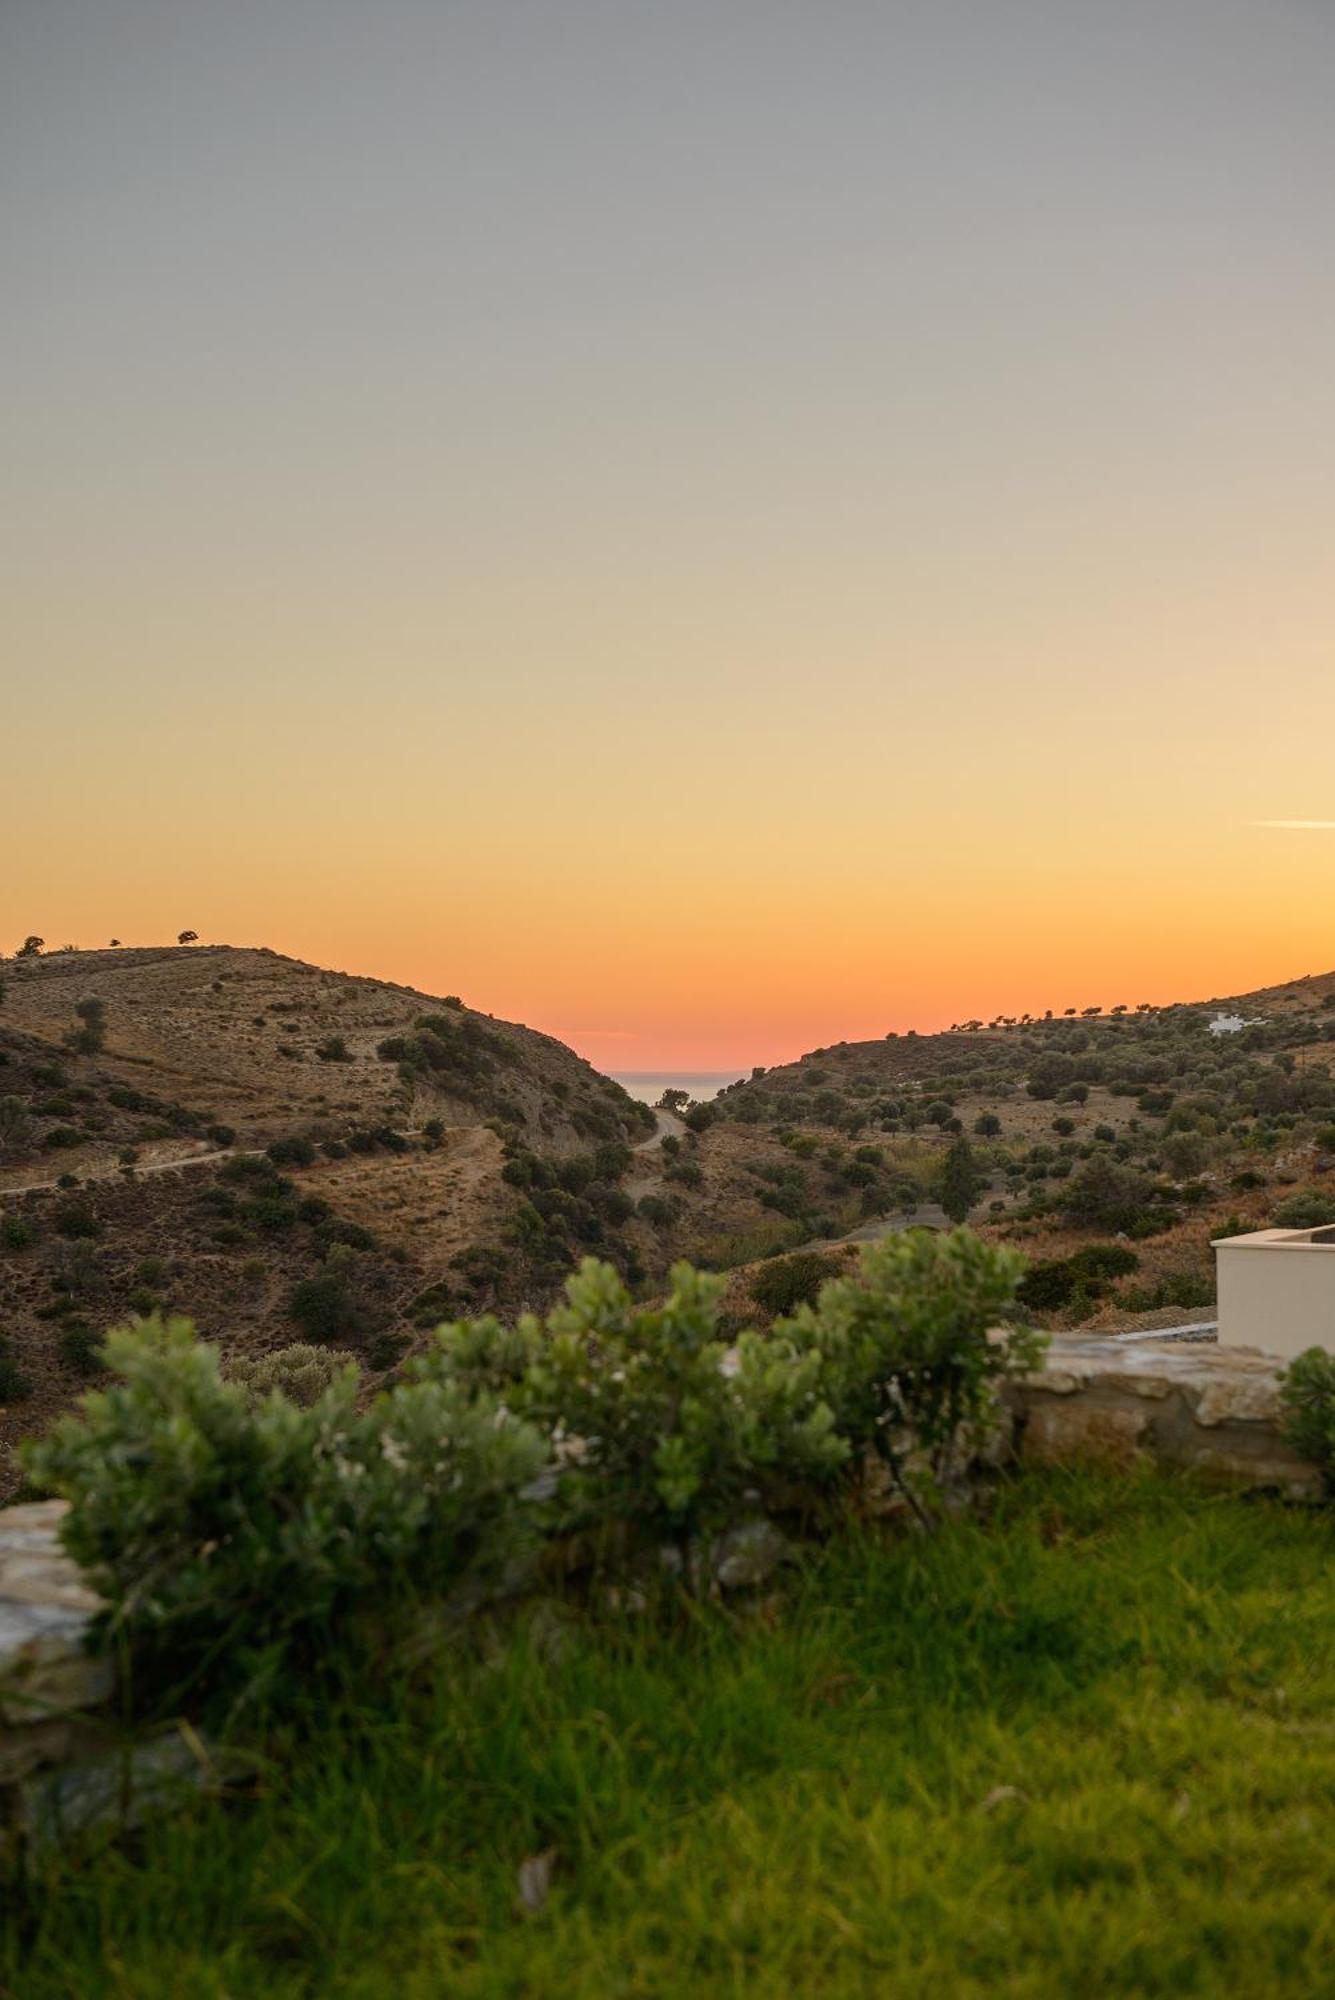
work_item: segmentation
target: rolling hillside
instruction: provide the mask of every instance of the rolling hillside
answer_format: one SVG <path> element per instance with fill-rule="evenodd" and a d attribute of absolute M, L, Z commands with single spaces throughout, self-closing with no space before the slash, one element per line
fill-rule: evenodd
<path fill-rule="evenodd" d="M 653 1116 L 556 1039 L 411 989 L 321 970 L 261 949 L 206 947 L 63 953 L 4 963 L 0 1027 L 0 1498 L 17 1483 L 11 1445 L 44 1424 L 96 1375 L 95 1345 L 108 1324 L 155 1309 L 187 1311 L 231 1355 L 254 1356 L 305 1338 L 352 1351 L 375 1381 L 451 1310 L 545 1302 L 583 1248 L 607 1248 L 632 1270 L 657 1261 L 647 1225 L 617 1235 L 634 1207 L 615 1185 L 654 1126 Z M 515 1185 L 517 1155 L 554 1184 L 541 1216 Z M 579 1200 L 559 1187 L 560 1175 L 583 1184 Z"/>
<path fill-rule="evenodd" d="M 941 1223 L 947 1162 L 953 1156 L 966 1185 L 962 1209 L 974 1227 L 1024 1249 L 1036 1267 L 1025 1294 L 1033 1316 L 1052 1326 L 1133 1329 L 1209 1317 L 1215 1300 L 1211 1238 L 1239 1229 L 1335 1219 L 1335 974 L 1224 1000 L 1096 1015 L 1056 1016 L 829 1046 L 732 1086 L 694 1114 L 680 1154 L 650 1191 L 674 1205 L 675 1248 L 734 1271 L 728 1304 L 754 1316 L 779 1280 L 748 1290 L 773 1259 L 792 1250 L 823 1252 L 909 1222 Z M 1256 1021 L 1242 1033 L 1214 1035 L 1208 1024 L 1215 1008 Z"/>

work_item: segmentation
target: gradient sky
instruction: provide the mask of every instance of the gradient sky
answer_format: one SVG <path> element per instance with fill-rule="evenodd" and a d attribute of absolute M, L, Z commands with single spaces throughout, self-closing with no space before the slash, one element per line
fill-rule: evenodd
<path fill-rule="evenodd" d="M 416 983 L 561 1034 L 607 1069 L 771 1062 L 825 1041 L 1002 1010 L 1209 995 L 1335 965 L 1335 829 L 1255 824 L 1335 818 L 1335 7 L 1327 0 L 530 0 L 6 0 L 0 11 L 0 225 L 2 269 L 0 944 L 163 940 L 182 928 Z"/>

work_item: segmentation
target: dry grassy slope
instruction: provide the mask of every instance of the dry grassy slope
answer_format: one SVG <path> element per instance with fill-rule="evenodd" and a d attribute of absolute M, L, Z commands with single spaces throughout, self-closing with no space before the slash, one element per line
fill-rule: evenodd
<path fill-rule="evenodd" d="M 1309 974 L 1300 978 L 1240 995 L 1229 996 L 1202 1004 L 1226 1011 L 1244 1013 L 1303 1013 L 1322 1007 L 1335 998 L 1335 971 L 1322 974 Z"/>
<path fill-rule="evenodd" d="M 1023 1085 L 1046 1036 L 1066 1023 L 1034 1023 L 1028 1031 L 956 1031 L 832 1045 L 723 1094 L 724 1113 L 762 1108 L 758 1121 L 714 1127 L 693 1154 L 705 1172 L 705 1185 L 684 1203 L 680 1246 L 689 1252 L 707 1238 L 727 1242 L 745 1263 L 732 1273 L 728 1305 L 741 1311 L 764 1231 L 775 1227 L 757 1205 L 762 1191 L 749 1171 L 775 1159 L 773 1127 L 787 1116 L 826 1149 L 849 1157 L 862 1139 L 881 1143 L 889 1164 L 907 1161 L 904 1136 L 883 1140 L 875 1118 L 854 1138 L 840 1128 L 840 1113 L 912 1094 L 921 1110 L 940 1078 L 965 1133 L 972 1133 L 981 1113 L 996 1113 L 1002 1129 L 995 1143 L 974 1142 L 992 1166 L 993 1181 L 971 1219 L 983 1233 L 1017 1243 L 1033 1259 L 1062 1259 L 1098 1237 L 1095 1232 L 1064 1226 L 1060 1214 L 1022 1215 L 1029 1184 L 1007 1185 L 1001 1167 L 1040 1146 L 1085 1150 L 1101 1130 L 1108 1144 L 1125 1145 L 1133 1167 L 1154 1177 L 1167 1171 L 1154 1158 L 1164 1121 L 1141 1110 L 1137 1092 L 1090 1081 L 1084 1103 L 1029 1097 Z M 1289 1189 L 1318 1187 L 1332 1162 L 1312 1141 L 1323 1114 L 1308 1111 L 1296 1130 L 1256 1155 L 1240 1149 L 1223 1132 L 1207 1142 L 1203 1167 L 1176 1176 L 1196 1184 L 1177 1222 L 1135 1245 L 1141 1263 L 1125 1294 L 1147 1296 L 1184 1284 L 1203 1291 L 1213 1282 L 1210 1237 L 1229 1226 L 1264 1227 Z M 1205 1034 L 1206 1015 L 1216 1008 L 1271 1019 L 1281 1030 L 1268 1048 L 1244 1051 L 1251 1070 L 1296 1062 L 1296 1075 L 1335 1068 L 1335 972 L 1173 1011 L 1178 1035 L 1196 1018 L 1201 1053 L 1244 1056 L 1243 1048 Z M 1111 1300 L 1079 1320 L 1091 1326 L 1168 1324 L 1209 1310 L 1184 1303 L 1137 1311 Z M 1075 1022 L 1094 1048 L 1152 1057 L 1154 1044 L 1137 1043 L 1138 1025 L 1104 1016 Z M 949 1134 L 924 1125 L 911 1143 L 939 1163 L 950 1143 Z M 1262 1187 L 1238 1185 L 1235 1174 L 1260 1166 Z M 1210 1077 L 1192 1086 L 1169 1079 L 1184 1096 L 1216 1087 Z M 1292 1055 L 1283 1023 L 1293 1024 Z M 1319 1033 L 1328 1019 L 1333 1038 Z"/>
<path fill-rule="evenodd" d="M 20 1219 L 32 1233 L 22 1251 L 0 1246 L 0 1329 L 5 1351 L 27 1379 L 29 1394 L 0 1406 L 0 1503 L 18 1479 L 12 1448 L 22 1437 L 40 1434 L 92 1379 L 69 1354 L 64 1340 L 71 1319 L 97 1334 L 152 1305 L 190 1315 L 205 1338 L 219 1342 L 228 1357 L 268 1352 L 305 1336 L 290 1311 L 293 1287 L 319 1270 L 322 1253 L 316 1230 L 304 1223 L 278 1231 L 249 1231 L 241 1241 L 206 1204 L 222 1191 L 244 1198 L 249 1188 L 226 1180 L 226 1154 L 185 1163 L 179 1171 L 86 1178 L 76 1191 L 38 1190 L 0 1197 L 0 1219 Z M 500 1177 L 501 1143 L 492 1131 L 480 1126 L 452 1131 L 433 1149 L 320 1162 L 291 1174 L 297 1197 L 317 1196 L 341 1219 L 373 1231 L 374 1246 L 356 1257 L 355 1286 L 369 1337 L 350 1342 L 371 1376 L 427 1339 L 412 1304 L 426 1288 L 459 1282 L 450 1261 L 461 1250 L 500 1239 L 516 1198 Z M 60 1235 L 60 1215 L 73 1203 L 92 1211 L 99 1232 L 89 1240 L 70 1240 Z M 390 1342 L 382 1360 L 376 1360 L 376 1334 Z"/>
<path fill-rule="evenodd" d="M 413 1302 L 428 1288 L 463 1309 L 469 1294 L 452 1261 L 458 1253 L 501 1243 L 519 1197 L 502 1179 L 503 1143 L 486 1121 L 499 1111 L 534 1151 L 551 1157 L 588 1149 L 604 1138 L 642 1137 L 652 1117 L 558 1040 L 393 984 L 320 970 L 263 950 L 211 946 L 65 953 L 4 966 L 7 994 L 0 1008 L 0 1095 L 24 1106 L 21 1132 L 0 1131 L 0 1224 L 22 1226 L 24 1242 L 0 1241 L 0 1353 L 26 1377 L 29 1393 L 0 1408 L 0 1499 L 18 1477 L 12 1444 L 45 1428 L 89 1380 L 68 1348 L 71 1322 L 98 1333 L 152 1302 L 189 1313 L 228 1353 L 264 1351 L 302 1337 L 292 1313 L 293 1287 L 320 1269 L 325 1247 L 315 1222 L 237 1228 L 216 1205 L 249 1192 L 228 1175 L 255 1162 L 231 1159 L 293 1134 L 332 1140 L 385 1127 L 408 1133 L 439 1119 L 444 1137 L 417 1136 L 407 1150 L 356 1150 L 288 1171 L 298 1199 L 315 1196 L 338 1219 L 374 1233 L 354 1262 L 365 1333 L 358 1351 L 374 1371 L 377 1347 L 410 1345 L 424 1338 Z M 482 1072 L 466 1095 L 427 1078 L 406 1084 L 376 1045 L 409 1030 L 424 1013 L 476 1025 L 503 1050 L 484 1044 Z M 91 1056 L 66 1049 L 78 1002 L 92 996 L 106 1007 L 106 1048 Z M 92 1209 L 95 1231 L 72 1238 L 63 1225 L 70 1207 Z M 350 1061 L 321 1061 L 315 1051 L 333 1035 L 343 1039 Z"/>
<path fill-rule="evenodd" d="M 262 1144 L 282 1132 L 386 1123 L 414 1126 L 436 1116 L 449 1125 L 480 1123 L 489 1115 L 489 1104 L 426 1083 L 405 1091 L 394 1065 L 376 1057 L 377 1043 L 410 1029 L 419 1015 L 442 1012 L 443 1000 L 391 983 L 323 970 L 266 950 L 219 945 L 59 953 L 5 967 L 9 990 L 0 1021 L 57 1043 L 75 1023 L 76 1002 L 94 996 L 106 1005 L 107 1047 L 97 1058 L 71 1060 L 72 1072 L 94 1067 L 108 1078 L 177 1102 L 236 1130 L 240 1144 Z M 554 1037 L 462 1009 L 457 1019 L 477 1022 L 513 1049 L 515 1060 L 498 1073 L 494 1086 L 520 1110 L 533 1146 L 552 1153 L 570 1152 L 589 1140 L 579 1127 L 611 1110 L 629 1133 L 637 1114 L 622 1092 Z M 352 1060 L 321 1062 L 315 1050 L 331 1036 L 342 1036 Z"/>

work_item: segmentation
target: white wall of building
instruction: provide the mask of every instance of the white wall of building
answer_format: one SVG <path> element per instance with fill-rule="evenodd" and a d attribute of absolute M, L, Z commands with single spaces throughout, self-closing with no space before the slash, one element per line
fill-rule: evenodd
<path fill-rule="evenodd" d="M 1335 1353 L 1335 1232 L 1316 1230 L 1269 1230 L 1216 1241 L 1218 1339 L 1221 1344 L 1253 1348 L 1289 1359 L 1316 1345 Z M 1332 1241 L 1312 1240 L 1330 1233 Z"/>

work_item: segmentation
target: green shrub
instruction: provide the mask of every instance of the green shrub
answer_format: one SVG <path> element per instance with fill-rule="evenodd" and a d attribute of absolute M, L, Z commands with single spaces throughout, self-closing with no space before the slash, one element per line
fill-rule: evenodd
<path fill-rule="evenodd" d="M 641 1198 L 638 1204 L 638 1214 L 656 1228 L 670 1227 L 677 1219 L 677 1208 L 671 1200 L 650 1193 Z"/>
<path fill-rule="evenodd" d="M 365 1329 L 366 1315 L 353 1283 L 351 1270 L 345 1259 L 350 1253 L 345 1251 L 341 1257 L 336 1251 L 317 1272 L 296 1284 L 290 1296 L 289 1309 L 292 1318 L 312 1342 L 327 1344 L 356 1339 Z"/>
<path fill-rule="evenodd" d="M 1296 1228 L 1310 1228 L 1335 1223 L 1335 1199 L 1316 1187 L 1298 1191 L 1279 1202 L 1273 1212 L 1273 1221 L 1278 1226 Z"/>
<path fill-rule="evenodd" d="M 330 1348 L 297 1342 L 257 1357 L 237 1357 L 226 1364 L 227 1379 L 240 1385 L 253 1407 L 278 1392 L 299 1408 L 311 1408 L 334 1386 L 344 1372 L 357 1369 L 354 1356 Z"/>
<path fill-rule="evenodd" d="M 358 1128 L 349 1133 L 345 1142 L 348 1150 L 359 1155 L 373 1154 L 382 1149 L 398 1153 L 406 1152 L 410 1147 L 407 1138 L 389 1125 L 370 1128 Z"/>
<path fill-rule="evenodd" d="M 288 1135 L 271 1142 L 266 1151 L 268 1159 L 276 1165 L 310 1166 L 316 1159 L 316 1147 L 310 1139 L 301 1135 Z"/>
<path fill-rule="evenodd" d="M 1129 1275 L 1139 1267 L 1139 1255 L 1124 1244 L 1093 1244 L 1084 1246 L 1073 1254 L 1068 1261 L 1080 1277 L 1087 1281 L 1100 1281 Z"/>
<path fill-rule="evenodd" d="M 343 1036 L 335 1034 L 316 1045 L 315 1054 L 322 1063 L 351 1063 L 352 1057 Z"/>
<path fill-rule="evenodd" d="M 1077 1290 L 1077 1278 L 1068 1260 L 1041 1260 L 1031 1265 L 1017 1285 L 1017 1299 L 1026 1309 L 1039 1312 L 1061 1310 L 1070 1303 Z"/>
<path fill-rule="evenodd" d="M 297 1651 L 310 1660 L 349 1601 L 405 1578 L 436 1590 L 490 1570 L 513 1548 L 526 1519 L 518 1497 L 543 1465 L 547 1449 L 537 1433 L 482 1392 L 465 1394 L 447 1375 L 396 1388 L 358 1411 L 355 1373 L 346 1370 L 305 1410 L 277 1391 L 257 1404 L 243 1383 L 224 1379 L 216 1349 L 197 1342 L 188 1320 L 112 1332 L 106 1350 L 114 1385 L 85 1395 L 79 1412 L 24 1455 L 36 1479 L 72 1501 L 61 1539 L 111 1605 L 101 1638 L 111 1645 L 122 1631 L 136 1642 L 136 1698 L 169 1688 L 173 1706 L 187 1680 L 249 1688 L 273 1679 Z"/>
<path fill-rule="evenodd" d="M 30 1142 L 32 1129 L 28 1106 L 16 1095 L 0 1096 L 0 1150 L 20 1151 Z"/>
<path fill-rule="evenodd" d="M 1062 1208 L 1068 1219 L 1078 1226 L 1113 1233 L 1120 1231 L 1135 1233 L 1147 1217 L 1155 1198 L 1154 1187 L 1147 1177 L 1132 1169 L 1118 1165 L 1104 1157 L 1095 1156 L 1071 1178 L 1062 1196 Z"/>
<path fill-rule="evenodd" d="M 92 1209 L 85 1201 L 69 1201 L 61 1204 L 55 1211 L 54 1224 L 57 1233 L 69 1239 L 84 1239 L 95 1238 L 101 1234 L 101 1225 Z"/>
<path fill-rule="evenodd" d="M 373 1231 L 366 1226 L 330 1213 L 326 1204 L 320 1204 L 325 1210 L 326 1218 L 318 1223 L 315 1232 L 317 1246 L 325 1252 L 336 1245 L 343 1245 L 357 1251 L 372 1251 L 379 1247 L 379 1240 Z M 299 1207 L 299 1217 L 310 1219 L 302 1213 L 311 1205 L 303 1203 Z"/>
<path fill-rule="evenodd" d="M 25 1400 L 32 1394 L 32 1383 L 14 1357 L 11 1344 L 6 1337 L 0 1335 L 0 1406 Z"/>
<path fill-rule="evenodd" d="M 64 1036 L 65 1045 L 77 1054 L 90 1055 L 99 1053 L 105 1045 L 105 1005 L 100 1000 L 90 998 L 77 1003 L 74 1011 L 81 1025 Z"/>
<path fill-rule="evenodd" d="M 961 1135 L 955 1139 L 948 1151 L 943 1167 L 939 1195 L 940 1204 L 949 1218 L 957 1224 L 964 1222 L 986 1184 L 986 1177 L 979 1171 L 967 1139 Z"/>
<path fill-rule="evenodd" d="M 791 1340 L 799 1354 L 820 1356 L 820 1391 L 830 1404 L 836 1429 L 855 1449 L 872 1451 L 885 1463 L 890 1479 L 921 1520 L 929 1520 L 941 1492 L 993 1423 L 998 1382 L 1036 1367 L 1045 1337 L 1012 1321 L 1023 1259 L 1010 1248 L 985 1243 L 966 1228 L 945 1235 L 911 1230 L 863 1247 L 858 1276 L 833 1280 L 822 1288 L 817 1304 L 774 1328 L 775 1338 Z"/>
<path fill-rule="evenodd" d="M 843 1267 L 839 1259 L 827 1254 L 807 1252 L 771 1261 L 754 1277 L 749 1288 L 751 1297 L 761 1308 L 772 1316 L 789 1315 L 803 1305 L 814 1305 L 821 1286 L 829 1279 L 839 1274 Z"/>
<path fill-rule="evenodd" d="M 1163 1143 L 1161 1157 L 1165 1170 L 1176 1179 L 1184 1179 L 1201 1174 L 1207 1163 L 1208 1149 L 1205 1140 L 1196 1132 L 1181 1131 L 1168 1136 Z"/>
<path fill-rule="evenodd" d="M 1184 1309 L 1196 1309 L 1214 1306 L 1215 1288 L 1211 1278 L 1194 1273 L 1172 1273 L 1153 1286 L 1125 1288 L 1119 1295 L 1119 1301 L 1128 1311 L 1146 1311 L 1172 1307 Z"/>
<path fill-rule="evenodd" d="M 425 1328 L 433 1328 L 448 1320 L 457 1310 L 459 1302 L 455 1289 L 447 1282 L 442 1280 L 434 1283 L 411 1300 L 405 1310 L 414 1325 Z"/>
<path fill-rule="evenodd" d="M 20 1251 L 29 1247 L 34 1239 L 34 1231 L 31 1223 L 25 1217 L 10 1214 L 0 1218 L 0 1247 L 10 1251 Z"/>
<path fill-rule="evenodd" d="M 1299 1454 L 1320 1468 L 1328 1493 L 1335 1494 L 1335 1356 L 1318 1346 L 1302 1353 L 1283 1374 L 1280 1391 L 1285 1434 Z"/>
<path fill-rule="evenodd" d="M 1077 1302 L 1094 1300 L 1106 1294 L 1109 1280 L 1127 1275 L 1137 1269 L 1140 1259 L 1128 1246 L 1114 1244 L 1094 1244 L 1083 1247 L 1066 1259 L 1041 1261 L 1032 1264 L 1021 1279 L 1017 1291 L 1018 1302 L 1026 1309 L 1036 1311 L 1057 1311 Z"/>
<path fill-rule="evenodd" d="M 718 1303 L 725 1282 L 678 1263 L 662 1306 L 637 1307 L 613 1267 L 587 1258 L 566 1286 L 567 1301 L 541 1322 L 530 1315 L 511 1328 L 491 1318 L 440 1328 L 433 1354 L 408 1366 L 416 1379 L 456 1379 L 484 1392 L 503 1394 L 506 1404 L 551 1437 L 559 1478 L 555 1500 L 559 1522 L 654 1546 L 669 1538 L 682 1543 L 726 1526 L 796 1480 L 825 1485 L 848 1458 L 847 1444 L 834 1435 L 830 1412 L 819 1392 L 820 1357 L 745 1331 L 730 1348 L 720 1335 Z"/>
<path fill-rule="evenodd" d="M 103 1638 L 134 1641 L 135 1699 L 155 1694 L 175 1709 L 188 1685 L 252 1691 L 288 1667 L 306 1673 L 349 1607 L 369 1592 L 478 1586 L 544 1528 L 576 1533 L 590 1558 L 657 1550 L 669 1539 L 683 1552 L 763 1508 L 809 1514 L 853 1460 L 876 1454 L 919 1517 L 988 1431 L 999 1380 L 1035 1365 L 1042 1338 L 1009 1323 L 1021 1260 L 962 1231 L 945 1237 L 913 1232 L 866 1248 L 859 1278 L 836 1278 L 768 1336 L 722 1328 L 718 1307 L 724 1281 L 678 1264 L 662 1305 L 638 1306 L 611 1265 L 587 1259 L 546 1321 L 477 1319 L 440 1328 L 429 1354 L 406 1364 L 406 1379 L 359 1410 L 355 1369 L 335 1369 L 324 1351 L 295 1350 L 222 1373 L 216 1350 L 196 1342 L 189 1321 L 153 1321 L 109 1335 L 104 1356 L 114 1379 L 24 1457 L 41 1485 L 71 1498 L 64 1543 L 111 1606 Z M 399 1359 L 402 1337 L 387 1333 L 372 1352 L 377 1368 Z"/>
<path fill-rule="evenodd" d="M 80 1319 L 73 1319 L 62 1323 L 57 1342 L 58 1353 L 64 1363 L 79 1374 L 95 1373 L 100 1366 L 100 1337 L 88 1323 Z"/>

